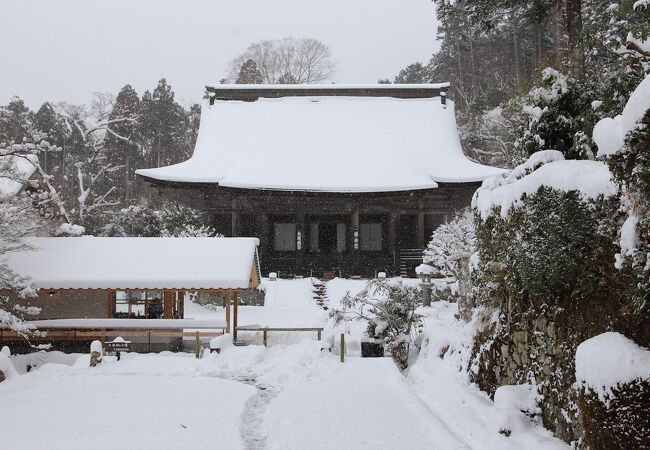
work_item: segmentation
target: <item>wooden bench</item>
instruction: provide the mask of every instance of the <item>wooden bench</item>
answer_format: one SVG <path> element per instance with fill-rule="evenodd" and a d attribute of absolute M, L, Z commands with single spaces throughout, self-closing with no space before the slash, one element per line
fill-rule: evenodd
<path fill-rule="evenodd" d="M 298 332 L 317 331 L 317 339 L 320 341 L 322 337 L 322 333 L 325 328 L 319 327 L 300 327 L 296 328 L 286 327 L 270 327 L 248 326 L 244 326 L 240 327 L 237 327 L 237 331 L 257 331 L 255 332 L 263 331 L 263 341 L 265 348 L 267 345 L 267 332 Z"/>

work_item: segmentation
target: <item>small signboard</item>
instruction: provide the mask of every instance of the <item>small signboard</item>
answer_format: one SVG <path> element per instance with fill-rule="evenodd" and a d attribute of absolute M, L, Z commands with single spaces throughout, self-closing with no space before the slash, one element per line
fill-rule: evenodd
<path fill-rule="evenodd" d="M 128 352 L 129 350 L 130 343 L 125 341 L 121 342 L 117 341 L 119 342 L 106 342 L 106 350 L 110 352 Z"/>
<path fill-rule="evenodd" d="M 122 352 L 129 352 L 130 341 L 126 341 L 120 337 L 116 337 L 113 341 L 109 341 L 105 343 L 105 351 L 108 352 L 115 353 L 119 362 L 121 353 Z"/>

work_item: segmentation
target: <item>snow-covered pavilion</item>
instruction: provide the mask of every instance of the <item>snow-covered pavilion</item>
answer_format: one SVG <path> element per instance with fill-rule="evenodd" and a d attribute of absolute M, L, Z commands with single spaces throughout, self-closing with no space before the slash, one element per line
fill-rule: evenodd
<path fill-rule="evenodd" d="M 463 153 L 457 131 L 453 102 L 446 99 L 447 83 L 419 85 L 217 85 L 207 87 L 208 95 L 203 105 L 198 139 L 192 157 L 185 162 L 165 167 L 137 170 L 137 174 L 145 178 L 165 195 L 210 214 L 214 226 L 226 235 L 259 237 L 264 270 L 300 274 L 318 273 L 369 274 L 379 271 L 405 274 L 421 262 L 421 252 L 430 233 L 455 210 L 469 204 L 471 196 L 482 180 L 501 171 L 469 160 Z"/>
<path fill-rule="evenodd" d="M 258 288 L 260 281 L 259 261 L 257 255 L 258 239 L 252 238 L 189 237 L 185 238 L 54 237 L 50 238 L 30 238 L 25 241 L 32 249 L 7 254 L 7 266 L 17 274 L 29 277 L 37 291 L 37 296 L 20 299 L 12 292 L 8 292 L 24 310 L 31 307 L 39 308 L 40 312 L 32 318 L 37 329 L 93 330 L 155 329 L 162 330 L 192 328 L 230 328 L 230 305 L 236 308 L 237 300 L 241 291 Z M 226 303 L 226 317 L 223 323 L 206 323 L 184 318 L 184 301 L 186 292 L 198 292 L 223 297 Z M 5 331 L 1 334 L 5 339 L 16 338 Z M 161 331 L 158 336 L 170 335 Z"/>

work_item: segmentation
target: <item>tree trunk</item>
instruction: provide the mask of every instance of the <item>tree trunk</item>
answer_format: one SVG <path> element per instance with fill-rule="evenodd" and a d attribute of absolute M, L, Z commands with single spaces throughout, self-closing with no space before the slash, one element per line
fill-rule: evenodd
<path fill-rule="evenodd" d="M 513 38 L 514 60 L 514 67 L 516 84 L 519 85 L 520 83 L 520 78 L 519 55 L 519 44 L 518 40 L 517 31 L 518 24 L 516 16 L 513 19 L 512 28 Z"/>
<path fill-rule="evenodd" d="M 581 46 L 580 44 L 582 31 L 582 0 L 567 0 L 566 9 L 567 21 L 566 25 L 567 29 L 569 58 L 572 68 L 577 75 L 581 75 L 583 71 L 583 64 Z"/>

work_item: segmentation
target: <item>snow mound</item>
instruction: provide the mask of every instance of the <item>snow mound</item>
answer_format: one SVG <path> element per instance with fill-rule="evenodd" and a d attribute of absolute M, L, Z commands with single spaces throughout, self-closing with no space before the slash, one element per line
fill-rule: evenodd
<path fill-rule="evenodd" d="M 508 385 L 500 386 L 496 391 L 494 395 L 494 402 L 496 407 L 502 409 L 519 411 L 530 414 L 536 414 L 541 413 L 538 403 L 539 396 L 535 386 L 527 384 L 521 385 Z"/>
<path fill-rule="evenodd" d="M 650 351 L 641 347 L 620 333 L 612 332 L 606 332 L 582 342 L 577 348 L 575 366 L 577 382 L 589 390 L 597 393 L 600 400 L 606 403 L 607 397 L 612 397 L 612 389 L 618 385 L 632 382 L 636 380 L 646 380 L 650 375 Z"/>
<path fill-rule="evenodd" d="M 580 160 L 565 160 L 561 152 L 553 150 L 547 150 L 534 153 L 526 162 L 516 167 L 507 175 L 494 177 L 486 179 L 474 195 L 471 206 L 479 211 L 483 220 L 490 216 L 494 208 L 499 207 L 501 217 L 506 217 L 510 209 L 520 201 L 524 195 L 532 195 L 542 187 L 547 187 L 563 191 L 578 191 L 583 199 L 595 199 L 602 195 L 608 197 L 616 194 L 618 189 L 607 166 L 603 162 Z"/>
<path fill-rule="evenodd" d="M 55 232 L 55 236 L 72 236 L 70 237 L 80 236 L 84 234 L 85 228 L 81 226 L 72 224 L 64 223 L 57 228 Z"/>
<path fill-rule="evenodd" d="M 595 126 L 593 132 L 593 138 L 598 147 L 598 156 L 610 156 L 621 150 L 624 144 L 625 137 L 630 131 L 634 130 L 638 123 L 650 108 L 650 76 L 647 76 L 639 85 L 631 95 L 622 113 L 613 118 L 602 118 Z"/>
<path fill-rule="evenodd" d="M 2 372 L 7 379 L 11 378 L 18 375 L 11 360 L 4 352 L 0 352 L 0 372 Z"/>

